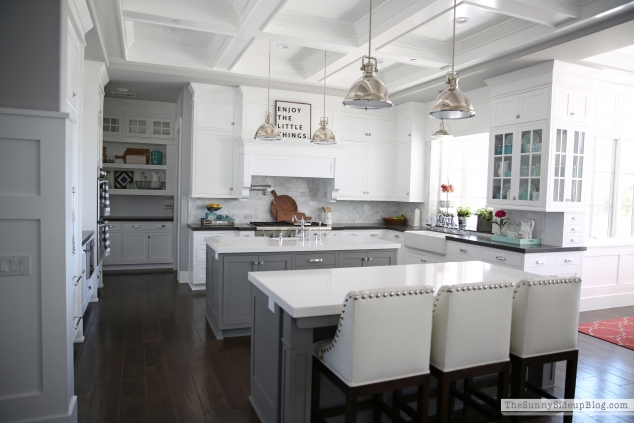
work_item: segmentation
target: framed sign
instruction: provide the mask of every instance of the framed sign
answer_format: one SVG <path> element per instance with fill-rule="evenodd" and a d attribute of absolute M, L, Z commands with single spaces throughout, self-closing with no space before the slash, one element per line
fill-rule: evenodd
<path fill-rule="evenodd" d="M 311 104 L 281 101 L 275 101 L 275 124 L 282 138 L 299 139 L 310 140 L 312 135 L 311 126 Z"/>

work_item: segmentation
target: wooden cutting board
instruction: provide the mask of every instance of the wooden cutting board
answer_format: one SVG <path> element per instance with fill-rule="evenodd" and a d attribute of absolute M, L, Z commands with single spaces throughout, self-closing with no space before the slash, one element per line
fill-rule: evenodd
<path fill-rule="evenodd" d="M 292 197 L 285 195 L 278 196 L 275 190 L 272 190 L 271 192 L 274 198 L 271 205 L 271 212 L 274 219 L 278 221 L 277 215 L 279 211 L 298 212 L 298 207 L 295 201 Z"/>

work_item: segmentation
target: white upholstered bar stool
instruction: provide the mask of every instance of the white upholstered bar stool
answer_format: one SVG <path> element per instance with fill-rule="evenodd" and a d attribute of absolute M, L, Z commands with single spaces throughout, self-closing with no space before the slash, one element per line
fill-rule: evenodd
<path fill-rule="evenodd" d="M 475 283 L 441 287 L 436 296 L 434 306 L 430 372 L 438 381 L 436 422 L 447 423 L 453 402 L 449 400 L 452 395 L 486 416 L 495 419 L 501 419 L 500 406 L 501 399 L 507 398 L 511 366 L 509 359 L 509 351 L 513 294 L 513 284 L 507 281 Z M 455 389 L 456 381 L 491 374 L 498 374 L 497 395 L 495 399 L 481 391 L 472 392 L 489 407 L 473 400 L 470 395 Z"/>
<path fill-rule="evenodd" d="M 374 422 L 381 422 L 382 412 L 390 415 L 397 414 L 382 402 L 383 392 L 418 386 L 417 422 L 426 422 L 429 398 L 429 365 L 433 303 L 434 299 L 433 288 L 429 286 L 405 287 L 371 290 L 348 293 L 345 298 L 339 324 L 334 339 L 319 342 L 314 345 L 311 403 L 311 422 L 323 422 L 324 418 L 345 414 L 345 423 L 356 422 L 358 409 L 366 409 L 369 404 L 374 410 Z M 319 410 L 320 400 L 320 380 L 321 372 L 345 394 L 346 406 L 328 410 Z M 374 399 L 368 404 L 358 404 L 358 397 L 372 395 Z"/>
<path fill-rule="evenodd" d="M 566 368 L 564 398 L 573 400 L 575 393 L 578 353 L 577 345 L 581 282 L 581 278 L 554 278 L 524 280 L 516 284 L 512 318 L 510 355 L 512 365 L 511 398 L 524 398 L 527 388 L 542 397 L 556 399 L 553 395 L 527 382 L 527 367 L 566 361 Z M 564 415 L 564 422 L 572 422 L 573 415 Z"/>

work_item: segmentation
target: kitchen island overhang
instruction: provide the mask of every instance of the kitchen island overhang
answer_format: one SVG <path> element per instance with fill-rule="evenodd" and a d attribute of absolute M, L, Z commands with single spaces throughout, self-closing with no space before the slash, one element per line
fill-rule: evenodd
<path fill-rule="evenodd" d="M 251 334 L 252 300 L 252 285 L 248 278 L 249 273 L 254 272 L 301 270 L 317 271 L 327 269 L 340 268 L 390 266 L 396 265 L 396 255 L 400 244 L 375 238 L 353 237 L 332 238 L 319 241 L 290 238 L 241 238 L 237 237 L 225 238 L 216 238 L 210 237 L 205 239 L 206 245 L 206 318 L 217 339 L 222 339 L 227 336 L 242 336 Z"/>

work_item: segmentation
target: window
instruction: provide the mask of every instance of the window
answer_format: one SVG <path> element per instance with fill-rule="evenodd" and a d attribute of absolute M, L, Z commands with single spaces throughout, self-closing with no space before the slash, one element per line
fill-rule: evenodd
<path fill-rule="evenodd" d="M 454 187 L 454 192 L 449 194 L 449 201 L 453 202 L 453 209 L 449 210 L 455 213 L 455 209 L 459 206 L 469 206 L 473 212 L 479 208 L 485 207 L 487 199 L 488 146 L 489 140 L 489 134 L 485 133 L 471 136 L 457 137 L 452 139 L 440 141 L 442 149 L 441 183 L 447 184 L 447 179 Z M 442 193 L 439 185 L 439 200 L 447 200 L 447 193 Z"/>
<path fill-rule="evenodd" d="M 630 237 L 634 235 L 633 215 L 632 211 L 633 205 L 632 201 L 634 188 L 634 169 L 631 164 L 634 157 L 634 141 L 619 141 L 612 139 L 595 138 L 594 140 L 588 140 L 588 160 L 586 165 L 587 175 L 587 182 L 591 189 L 586 203 L 587 209 L 588 234 L 591 238 Z"/>

